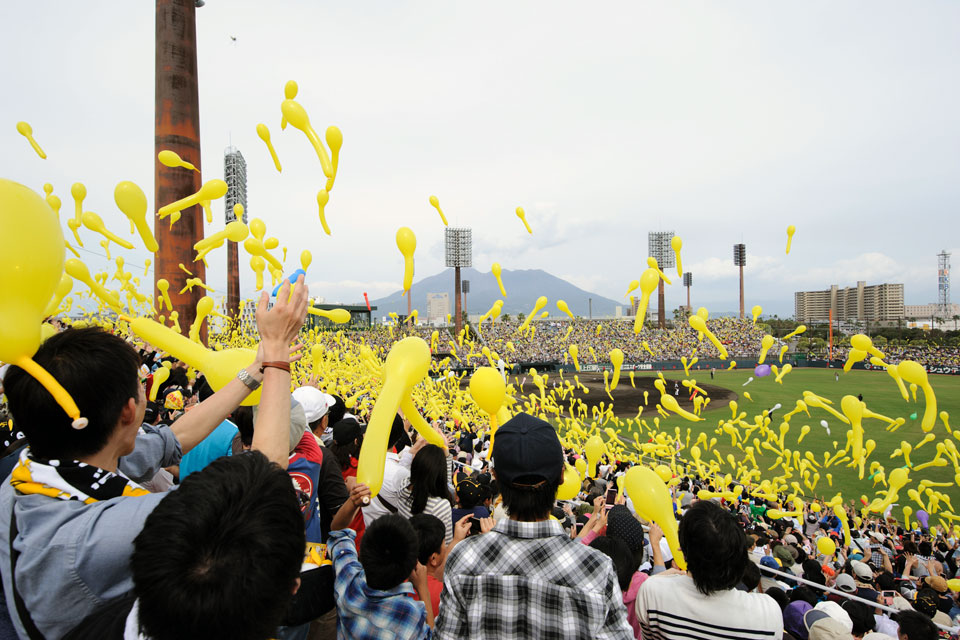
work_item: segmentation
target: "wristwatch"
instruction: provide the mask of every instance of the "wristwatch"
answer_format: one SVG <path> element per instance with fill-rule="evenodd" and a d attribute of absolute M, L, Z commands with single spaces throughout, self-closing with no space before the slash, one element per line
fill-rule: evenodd
<path fill-rule="evenodd" d="M 245 369 L 241 369 L 237 374 L 237 378 L 246 386 L 252 391 L 257 390 L 261 386 L 261 382 L 254 379 Z"/>

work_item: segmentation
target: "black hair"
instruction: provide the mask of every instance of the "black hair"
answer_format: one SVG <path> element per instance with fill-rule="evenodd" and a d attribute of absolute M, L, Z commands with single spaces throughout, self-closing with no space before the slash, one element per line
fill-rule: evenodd
<path fill-rule="evenodd" d="M 918 550 L 920 555 L 927 557 L 931 556 L 932 552 L 932 546 L 930 542 L 926 540 L 923 541 L 918 544 Z"/>
<path fill-rule="evenodd" d="M 397 453 L 401 453 L 402 449 L 411 444 L 409 437 L 406 433 L 402 419 L 398 414 L 394 416 L 388 441 L 388 448 L 395 448 Z"/>
<path fill-rule="evenodd" d="M 546 519 L 550 514 L 553 506 L 556 501 L 556 493 L 560 483 L 560 478 L 550 481 L 539 476 L 527 477 L 522 476 L 515 479 L 513 483 L 504 482 L 499 485 L 500 492 L 504 507 L 511 517 L 521 521 L 534 521 Z"/>
<path fill-rule="evenodd" d="M 72 460 L 91 455 L 103 449 L 117 426 L 121 413 L 131 398 L 138 400 L 142 388 L 139 381 L 139 357 L 134 349 L 122 339 L 99 328 L 67 329 L 51 337 L 42 344 L 32 359 L 57 380 L 76 402 L 82 416 L 90 422 L 84 429 L 73 429 L 72 420 L 43 386 L 21 368 L 12 365 L 5 376 L 4 385 L 11 414 L 18 429 L 26 435 L 33 454 L 43 459 Z"/>
<path fill-rule="evenodd" d="M 874 630 L 876 622 L 871 609 L 866 605 L 860 602 L 851 600 L 845 600 L 841 606 L 849 615 L 853 623 L 852 635 L 861 636 L 866 633 Z"/>
<path fill-rule="evenodd" d="M 196 393 L 197 391 L 198 401 L 201 402 L 214 395 L 214 391 L 205 377 L 201 377 L 197 385 Z"/>
<path fill-rule="evenodd" d="M 733 588 L 740 582 L 748 561 L 745 534 L 735 518 L 712 501 L 697 501 L 682 517 L 679 524 L 679 543 L 687 563 L 687 567 L 698 590 L 708 596 L 715 592 Z"/>
<path fill-rule="evenodd" d="M 418 559 L 419 545 L 417 534 L 410 522 L 398 515 L 392 514 L 379 517 L 366 528 L 359 554 L 359 559 L 364 569 L 367 584 L 373 589 L 382 590 L 389 590 L 407 580 L 410 574 L 416 567 Z"/>
<path fill-rule="evenodd" d="M 253 407 L 249 406 L 240 406 L 231 413 L 230 420 L 237 426 L 242 443 L 248 447 L 252 446 L 252 441 L 254 430 Z"/>
<path fill-rule="evenodd" d="M 790 602 L 805 601 L 813 607 L 818 603 L 819 599 L 817 595 L 809 586 L 802 585 L 795 588 L 790 594 Z"/>
<path fill-rule="evenodd" d="M 305 545 L 305 532 L 299 504 L 287 473 L 258 452 L 216 459 L 201 471 L 188 476 L 177 491 L 169 492 L 149 515 L 135 540 L 131 563 L 135 593 L 140 602 L 139 621 L 146 635 L 157 640 L 191 637 L 225 637 L 254 640 L 272 637 L 288 608 L 301 567 Z"/>
<path fill-rule="evenodd" d="M 618 538 L 614 538 L 607 536 L 599 536 L 592 541 L 589 546 L 600 551 L 611 558 L 618 580 L 620 588 L 624 594 L 628 591 L 633 576 L 639 566 L 626 543 Z"/>
<path fill-rule="evenodd" d="M 427 445 L 417 452 L 411 464 L 410 477 L 412 503 L 411 514 L 417 514 L 423 512 L 430 497 L 436 497 L 449 500 L 447 485 L 447 467 L 445 450 L 435 445 Z"/>
<path fill-rule="evenodd" d="M 764 594 L 774 599 L 780 607 L 781 613 L 789 603 L 787 595 L 780 587 L 772 587 L 765 590 Z"/>
<path fill-rule="evenodd" d="M 442 553 L 445 537 L 445 527 L 442 521 L 435 516 L 430 514 L 421 513 L 412 516 L 409 521 L 417 535 L 419 545 L 418 560 L 422 565 L 427 566 L 431 556 L 435 553 Z"/>
<path fill-rule="evenodd" d="M 343 399 L 336 395 L 332 395 L 334 400 L 334 404 L 328 408 L 327 414 L 328 418 L 328 424 L 333 425 L 342 420 L 346 412 L 346 406 Z"/>
<path fill-rule="evenodd" d="M 747 562 L 741 580 L 742 584 L 747 588 L 747 591 L 755 591 L 760 584 L 761 576 L 759 566 L 753 562 Z"/>
<path fill-rule="evenodd" d="M 935 640 L 938 636 L 938 628 L 930 618 L 916 611 L 907 610 L 896 613 L 893 619 L 898 623 L 900 633 L 904 634 L 908 640 Z"/>

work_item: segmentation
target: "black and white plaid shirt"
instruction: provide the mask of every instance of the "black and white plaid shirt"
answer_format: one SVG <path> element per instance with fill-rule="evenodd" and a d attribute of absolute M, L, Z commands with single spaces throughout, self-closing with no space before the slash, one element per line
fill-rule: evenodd
<path fill-rule="evenodd" d="M 501 640 L 505 638 L 535 638 L 539 639 L 584 638 L 632 640 L 633 636 L 614 569 L 610 557 L 569 538 L 557 521 L 527 522 L 501 520 L 490 533 L 468 538 L 457 545 L 447 558 L 439 614 L 434 632 L 436 638 L 463 638 Z"/>

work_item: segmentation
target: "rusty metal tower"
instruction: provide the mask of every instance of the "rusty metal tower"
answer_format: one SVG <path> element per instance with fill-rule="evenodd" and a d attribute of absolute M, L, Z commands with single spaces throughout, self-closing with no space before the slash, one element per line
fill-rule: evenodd
<path fill-rule="evenodd" d="M 156 0 L 155 79 L 155 164 L 154 203 L 155 209 L 196 192 L 201 187 L 198 77 L 195 9 L 203 4 L 202 0 Z M 169 294 L 184 335 L 195 319 L 196 304 L 206 291 L 196 286 L 192 291 L 180 293 L 187 275 L 177 266 L 182 262 L 198 277 L 206 281 L 204 262 L 193 262 L 193 245 L 204 236 L 202 207 L 194 206 L 182 211 L 180 220 L 171 228 L 167 221 L 156 220 L 155 232 L 159 247 L 154 259 L 154 286 L 161 277 L 170 283 Z M 182 158 L 197 167 L 198 171 L 166 167 L 157 160 L 156 154 L 165 149 L 174 151 Z M 205 342 L 205 329 L 201 335 Z"/>

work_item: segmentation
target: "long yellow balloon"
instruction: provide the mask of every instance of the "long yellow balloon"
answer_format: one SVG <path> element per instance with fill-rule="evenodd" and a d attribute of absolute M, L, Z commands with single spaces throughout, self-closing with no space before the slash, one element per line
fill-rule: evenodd
<path fill-rule="evenodd" d="M 651 469 L 645 466 L 634 466 L 627 471 L 624 484 L 635 509 L 640 516 L 646 520 L 654 522 L 659 525 L 670 548 L 676 562 L 680 569 L 685 570 L 686 564 L 683 554 L 679 546 L 678 533 L 678 524 L 674 516 L 672 501 L 668 490 L 662 479 Z"/>
<path fill-rule="evenodd" d="M 394 344 L 383 365 L 383 385 L 372 412 L 358 460 L 357 480 L 370 488 L 371 493 L 375 498 L 382 486 L 388 440 L 394 418 L 401 403 L 410 393 L 413 387 L 427 375 L 430 365 L 430 350 L 426 342 L 421 338 L 410 336 Z"/>

